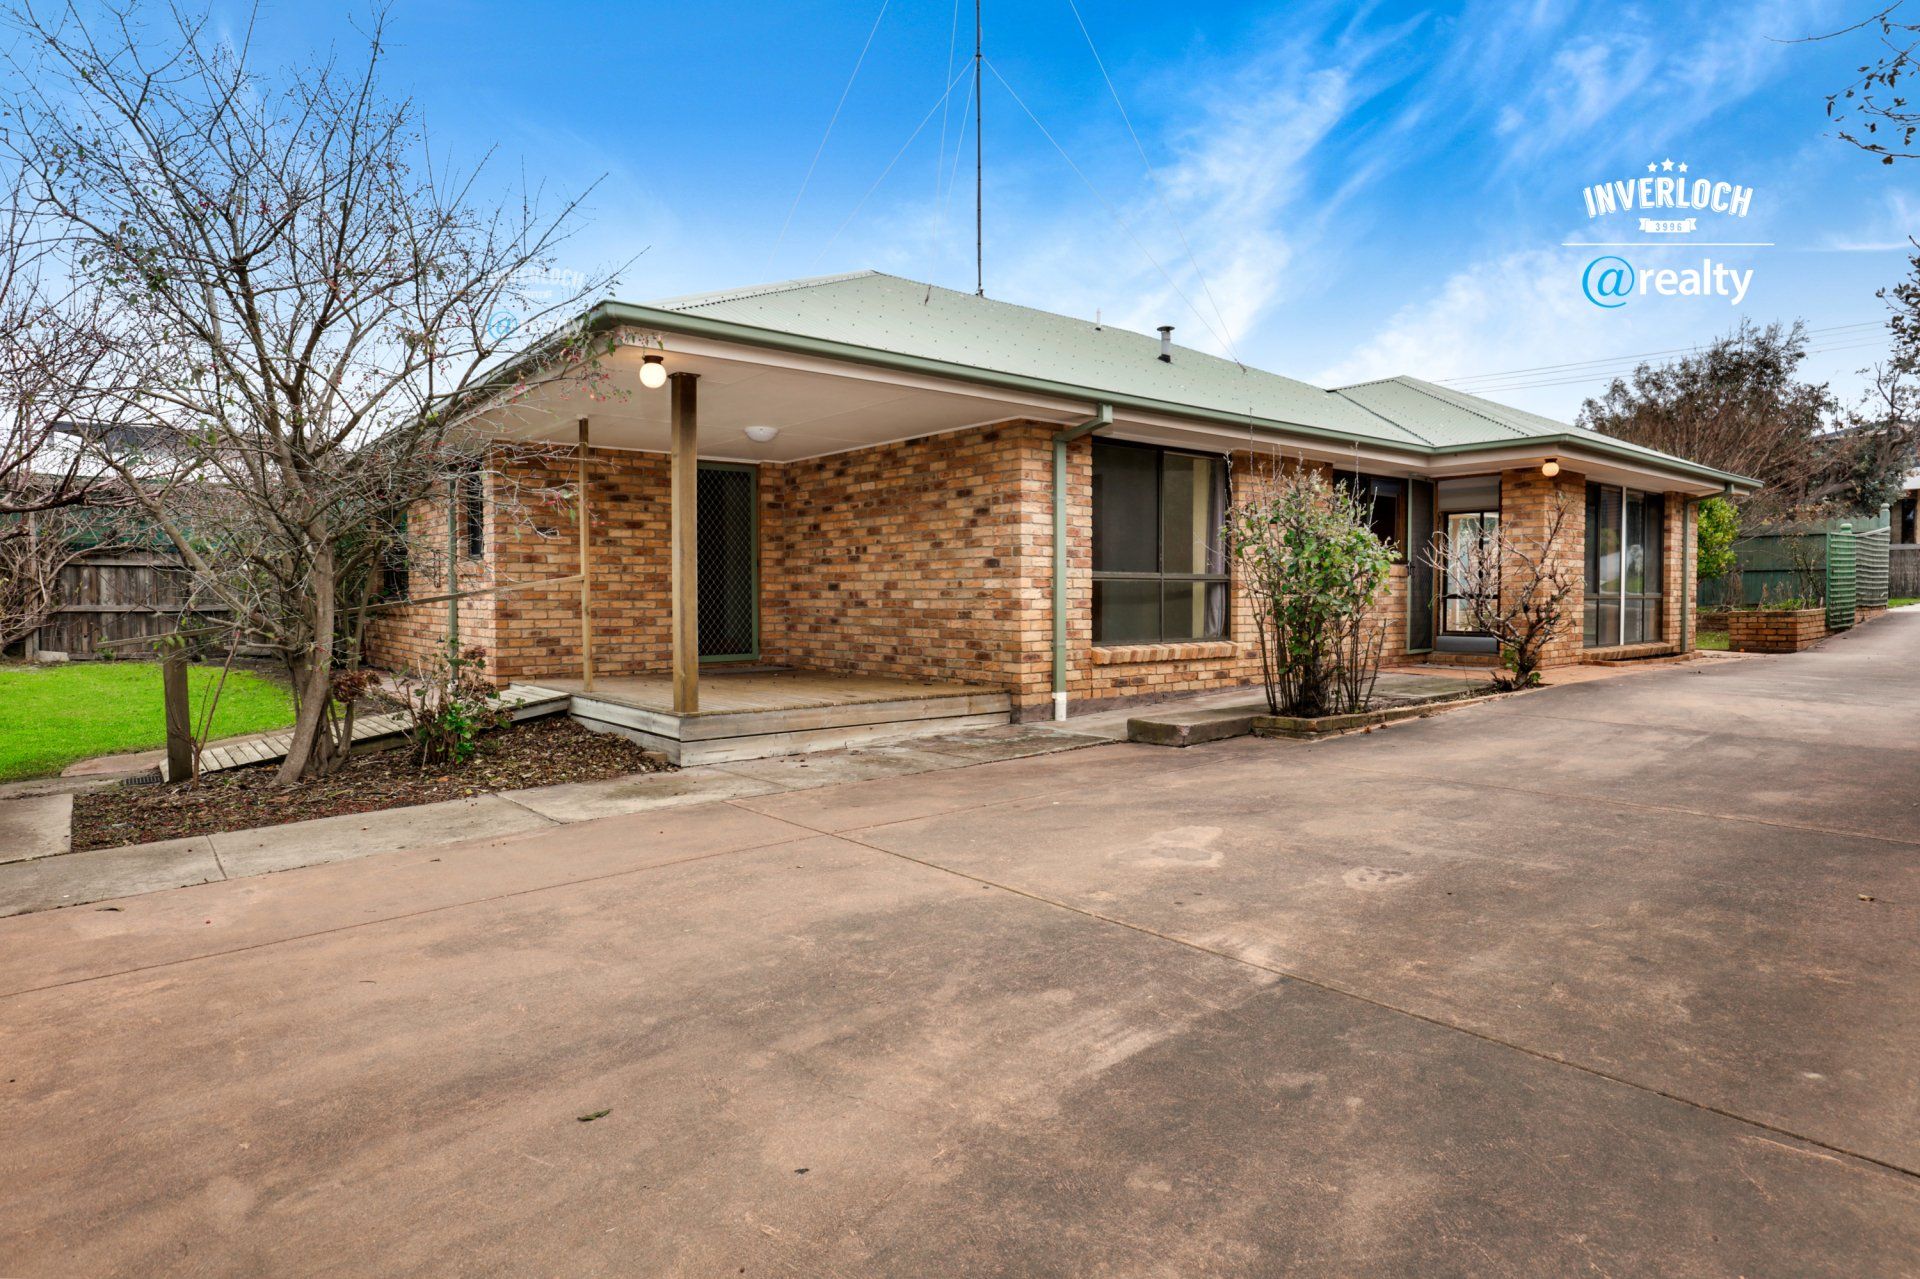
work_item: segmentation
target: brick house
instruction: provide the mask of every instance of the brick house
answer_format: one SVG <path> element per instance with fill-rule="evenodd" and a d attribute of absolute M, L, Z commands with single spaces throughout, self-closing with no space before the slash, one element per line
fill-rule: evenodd
<path fill-rule="evenodd" d="M 679 749 L 727 715 L 758 715 L 755 754 L 905 733 L 930 706 L 935 724 L 1063 716 L 1136 698 L 1257 682 L 1253 624 L 1220 552 L 1217 527 L 1236 473 L 1271 464 L 1324 466 L 1371 501 L 1376 529 L 1400 551 L 1382 613 L 1389 660 L 1493 663 L 1493 641 L 1470 631 L 1455 585 L 1426 568 L 1418 548 L 1509 524 L 1536 527 L 1556 499 L 1584 513 L 1568 555 L 1584 559 L 1583 628 L 1550 657 L 1672 651 L 1691 644 L 1693 501 L 1747 482 L 1712 469 L 1407 377 L 1327 390 L 1120 329 L 866 272 L 637 305 L 603 303 L 585 318 L 606 347 L 599 379 L 540 381 L 476 419 L 494 448 L 455 517 L 419 520 L 424 539 L 452 526 L 462 588 L 489 590 L 459 603 L 461 635 L 490 649 L 496 676 L 573 691 L 575 715 L 634 733 L 688 759 L 726 754 Z M 388 609 L 369 630 L 372 661 L 406 666 L 445 637 L 446 604 Z M 810 694 L 781 702 L 797 671 L 895 719 L 856 715 Z M 587 537 L 573 495 L 586 476 Z"/>

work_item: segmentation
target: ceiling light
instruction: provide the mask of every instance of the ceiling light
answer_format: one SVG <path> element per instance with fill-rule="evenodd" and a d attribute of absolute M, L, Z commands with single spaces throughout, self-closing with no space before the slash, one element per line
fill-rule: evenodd
<path fill-rule="evenodd" d="M 649 354 L 643 357 L 643 364 L 640 373 L 640 381 L 643 386 L 652 389 L 657 389 L 665 385 L 667 378 L 663 356 L 656 354 Z"/>
<path fill-rule="evenodd" d="M 769 425 L 756 425 L 745 428 L 745 434 L 751 440 L 757 443 L 764 444 L 772 442 L 779 434 L 780 428 Z"/>
<path fill-rule="evenodd" d="M 1550 478 L 1557 476 L 1561 470 L 1559 462 L 1555 459 L 1549 458 L 1541 465 L 1541 472 L 1543 476 Z"/>

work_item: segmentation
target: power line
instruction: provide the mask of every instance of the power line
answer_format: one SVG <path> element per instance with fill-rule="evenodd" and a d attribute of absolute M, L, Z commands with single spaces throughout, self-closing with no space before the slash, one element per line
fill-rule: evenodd
<path fill-rule="evenodd" d="M 1433 380 L 1442 385 L 1495 381 L 1518 375 L 1587 368 L 1599 365 L 1616 365 L 1668 355 L 1693 353 L 1704 348 L 1697 344 L 1692 346 L 1653 351 L 1636 354 L 1624 354 L 1588 360 L 1519 368 L 1473 375 L 1464 375 Z M 1808 335 L 1836 333 L 1851 329 L 1880 327 L 1883 322 L 1876 320 L 1810 329 Z"/>
<path fill-rule="evenodd" d="M 945 164 L 945 145 L 948 133 L 949 113 L 948 106 L 943 104 L 941 137 L 935 164 L 935 183 L 934 196 L 937 205 L 941 192 L 941 179 Z M 957 46 L 957 27 L 960 10 L 960 0 L 954 0 L 950 25 L 949 50 L 946 65 L 946 72 L 950 82 L 953 77 L 953 61 Z M 942 102 L 950 105 L 950 96 Z"/>
<path fill-rule="evenodd" d="M 1589 385 L 1603 381 L 1611 381 L 1632 372 L 1638 365 L 1563 375 L 1557 375 L 1535 380 L 1512 382 L 1499 385 L 1474 387 L 1454 386 L 1450 388 L 1472 395 L 1497 395 L 1516 391 L 1575 385 Z M 1808 347 L 1806 354 L 1810 356 L 1833 354 L 1854 350 L 1882 348 L 1884 344 L 1877 340 L 1857 342 L 1841 342 L 1830 345 Z"/>
<path fill-rule="evenodd" d="M 783 243 L 791 221 L 816 169 L 832 131 L 848 97 L 891 1 L 883 0 L 881 5 L 817 148 L 801 185 L 784 219 L 775 245 L 769 255 L 769 268 Z"/>
<path fill-rule="evenodd" d="M 1017 104 L 1080 180 L 1108 211 L 1128 237 L 1159 273 L 1173 291 L 1222 347 L 1229 345 L 1147 247 L 1118 209 L 1092 182 L 1033 112 L 993 63 L 989 59 L 986 64 Z"/>
<path fill-rule="evenodd" d="M 856 216 L 867 201 L 883 182 L 939 109 L 950 99 L 951 91 L 967 73 L 963 72 L 949 83 L 881 173 L 863 195 L 836 230 L 822 245 L 814 259 L 816 264 Z"/>
<path fill-rule="evenodd" d="M 1603 365 L 1609 365 L 1651 358 L 1663 355 L 1689 353 L 1703 349 L 1699 343 L 1692 346 L 1633 354 L 1623 354 L 1589 360 L 1520 368 L 1476 375 L 1468 375 L 1436 380 L 1444 384 L 1492 380 L 1518 375 Z M 1881 321 L 1868 321 L 1807 330 L 1808 335 L 1879 326 Z"/>
<path fill-rule="evenodd" d="M 967 96 L 963 102 L 960 132 L 956 140 L 956 149 L 948 175 L 945 194 L 939 207 L 939 221 L 936 227 L 936 238 L 944 234 L 944 225 L 947 213 L 950 208 L 953 192 L 957 184 L 957 169 L 964 152 L 968 118 L 971 111 L 974 89 L 973 83 L 969 82 Z"/>
<path fill-rule="evenodd" d="M 1146 173 L 1163 209 L 1173 224 L 1189 262 L 1222 328 L 1226 330 L 1225 343 L 1229 355 L 1244 368 L 1231 339 L 1231 328 L 1199 263 L 1179 218 L 1172 208 L 1161 183 L 1093 39 L 1074 0 L 1067 0 L 1068 7 L 1073 14 L 1105 83 L 1141 159 Z"/>

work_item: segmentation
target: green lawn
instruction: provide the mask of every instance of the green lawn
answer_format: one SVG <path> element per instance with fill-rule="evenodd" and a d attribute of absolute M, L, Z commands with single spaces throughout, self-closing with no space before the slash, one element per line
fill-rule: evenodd
<path fill-rule="evenodd" d="M 1910 606 L 1920 602 L 1920 597 L 1902 597 L 1889 599 L 1889 607 L 1901 607 Z"/>
<path fill-rule="evenodd" d="M 1695 636 L 1695 647 L 1700 650 L 1729 651 L 1730 637 L 1727 631 L 1698 631 Z"/>
<path fill-rule="evenodd" d="M 98 755 L 158 748 L 166 744 L 160 667 L 157 663 L 124 660 L 41 667 L 0 666 L 0 781 L 55 774 L 72 762 Z M 213 738 L 284 728 L 293 720 L 290 694 L 284 687 L 250 671 L 230 671 L 215 714 Z M 218 667 L 193 667 L 190 673 L 191 702 L 196 726 L 203 711 L 200 698 L 219 679 Z"/>

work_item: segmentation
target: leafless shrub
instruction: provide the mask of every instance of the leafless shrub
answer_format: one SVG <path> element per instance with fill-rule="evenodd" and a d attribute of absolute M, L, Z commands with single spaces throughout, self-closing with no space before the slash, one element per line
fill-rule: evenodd
<path fill-rule="evenodd" d="M 1537 686 L 1544 651 L 1576 623 L 1574 599 L 1583 586 L 1584 567 L 1568 558 L 1572 538 L 1584 517 L 1565 496 L 1556 494 L 1547 504 L 1544 523 L 1537 533 L 1519 530 L 1505 520 L 1472 542 L 1439 543 L 1423 552 L 1428 566 L 1466 602 L 1472 628 L 1493 637 L 1499 645 L 1506 671 L 1495 681 L 1508 689 Z"/>

